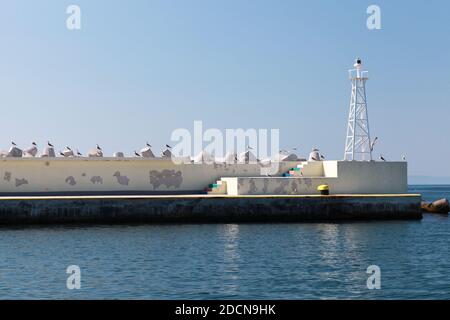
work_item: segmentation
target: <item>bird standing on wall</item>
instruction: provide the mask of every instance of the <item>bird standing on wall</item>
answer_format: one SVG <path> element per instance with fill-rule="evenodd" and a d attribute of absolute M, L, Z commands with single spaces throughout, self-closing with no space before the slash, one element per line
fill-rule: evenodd
<path fill-rule="evenodd" d="M 34 142 L 32 142 L 32 146 L 29 148 L 23 151 L 24 158 L 25 157 L 35 157 L 37 155 L 38 151 L 37 144 Z"/>
<path fill-rule="evenodd" d="M 382 161 L 386 161 L 382 154 L 380 154 L 380 160 Z"/>

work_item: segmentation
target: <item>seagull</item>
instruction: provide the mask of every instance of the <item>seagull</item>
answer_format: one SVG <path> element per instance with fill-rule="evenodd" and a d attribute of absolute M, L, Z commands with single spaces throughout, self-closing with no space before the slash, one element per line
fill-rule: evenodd
<path fill-rule="evenodd" d="M 153 148 L 152 147 L 148 142 L 146 143 L 147 147 Z"/>
<path fill-rule="evenodd" d="M 17 146 L 17 144 L 13 141 L 11 141 L 11 143 L 13 146 Z"/>
<path fill-rule="evenodd" d="M 72 151 L 72 149 L 70 147 L 66 146 L 66 148 L 67 150 Z"/>
<path fill-rule="evenodd" d="M 386 161 L 384 157 L 380 154 L 380 160 L 385 161 Z"/>
<path fill-rule="evenodd" d="M 49 142 L 51 141 L 47 141 L 47 145 L 50 147 L 55 147 Z"/>
<path fill-rule="evenodd" d="M 134 151 L 135 156 L 140 157 L 142 156 L 136 151 Z"/>
<path fill-rule="evenodd" d="M 59 154 L 64 157 L 65 157 L 64 152 L 63 154 L 60 150 Z"/>
<path fill-rule="evenodd" d="M 170 149 L 172 148 L 170 145 L 166 144 L 166 147 Z"/>
<path fill-rule="evenodd" d="M 378 138 L 379 137 L 375 137 L 375 138 L 372 142 L 370 146 L 370 151 L 373 151 L 374 149 L 375 143 L 377 142 Z"/>
<path fill-rule="evenodd" d="M 33 147 L 34 146 L 36 146 L 38 145 L 34 142 L 32 142 Z"/>

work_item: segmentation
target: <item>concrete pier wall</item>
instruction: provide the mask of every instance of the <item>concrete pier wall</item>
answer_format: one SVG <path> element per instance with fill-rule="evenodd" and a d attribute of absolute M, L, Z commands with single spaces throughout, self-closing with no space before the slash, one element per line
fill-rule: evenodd
<path fill-rule="evenodd" d="M 173 196 L 67 197 L 0 198 L 0 225 L 17 224 L 54 224 L 79 223 L 99 224 L 122 223 L 222 223 L 245 222 L 297 222 L 320 221 L 362 220 L 384 220 L 421 219 L 422 215 L 420 207 L 421 195 L 399 195 L 347 196 L 258 196 L 222 197 L 201 195 L 193 196 Z"/>
<path fill-rule="evenodd" d="M 147 193 L 176 193 L 180 194 L 197 193 L 221 177 L 246 176 L 260 176 L 262 167 L 258 164 L 177 164 L 170 159 L 157 158 L 153 159 L 132 158 L 4 158 L 0 160 L 0 194 L 8 195 L 23 194 L 49 194 L 54 193 L 73 194 L 94 193 L 92 194 L 121 193 L 125 194 L 130 193 L 138 194 Z M 279 167 L 279 175 L 285 172 L 291 167 L 295 166 L 300 162 L 280 162 Z"/>
<path fill-rule="evenodd" d="M 329 186 L 331 194 L 402 194 L 407 193 L 407 166 L 406 162 L 372 162 L 340 161 L 326 161 L 322 162 L 308 162 L 303 168 L 307 170 L 302 171 L 302 176 L 284 177 L 237 177 L 233 179 L 229 178 L 221 179 L 225 181 L 227 187 L 225 193 L 229 195 L 265 195 L 269 194 L 276 195 L 310 195 L 318 193 L 317 187 L 324 184 Z"/>

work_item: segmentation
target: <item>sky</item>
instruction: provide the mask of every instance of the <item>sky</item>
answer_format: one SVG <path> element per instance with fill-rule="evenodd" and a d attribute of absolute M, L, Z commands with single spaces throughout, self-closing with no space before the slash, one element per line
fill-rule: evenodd
<path fill-rule="evenodd" d="M 201 120 L 205 128 L 231 129 L 244 128 L 280 129 L 280 144 L 283 149 L 298 148 L 300 155 L 306 156 L 313 147 L 318 147 L 327 159 L 343 159 L 351 87 L 347 71 L 352 68 L 355 58 L 360 57 L 369 73 L 367 92 L 371 134 L 380 137 L 373 156 L 381 154 L 388 160 L 400 160 L 403 154 L 407 156 L 410 175 L 450 177 L 450 108 L 450 42 L 449 1 L 324 0 L 312 1 L 290 0 L 141 0 L 126 1 L 112 0 L 2 0 L 0 8 L 0 106 L 1 110 L 0 149 L 9 149 L 11 139 L 24 148 L 35 141 L 42 147 L 48 139 L 61 150 L 67 145 L 86 151 L 99 143 L 108 155 L 118 150 L 130 153 L 143 147 L 148 140 L 157 152 L 170 141 L 171 133 L 178 128 L 193 130 L 194 120 Z M 81 30 L 69 30 L 66 25 L 68 5 L 77 4 L 81 10 Z M 366 25 L 368 5 L 377 4 L 381 10 L 381 30 L 369 30 Z"/>

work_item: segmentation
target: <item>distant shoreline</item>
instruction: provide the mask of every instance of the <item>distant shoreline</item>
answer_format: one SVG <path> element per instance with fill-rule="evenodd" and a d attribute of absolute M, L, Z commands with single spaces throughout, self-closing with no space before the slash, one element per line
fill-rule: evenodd
<path fill-rule="evenodd" d="M 408 185 L 450 185 L 450 177 L 444 177 L 424 176 L 408 176 Z"/>

